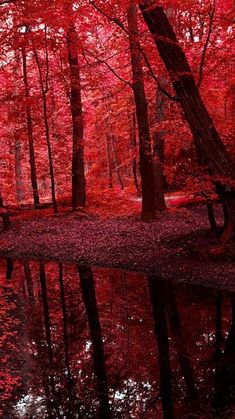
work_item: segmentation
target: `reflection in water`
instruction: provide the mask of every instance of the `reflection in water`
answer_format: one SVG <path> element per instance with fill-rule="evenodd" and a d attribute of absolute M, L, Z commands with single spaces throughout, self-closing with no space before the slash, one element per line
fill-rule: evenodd
<path fill-rule="evenodd" d="M 107 418 L 111 417 L 110 413 L 108 393 L 107 375 L 106 371 L 105 360 L 104 348 L 101 328 L 99 316 L 96 299 L 95 285 L 92 271 L 90 267 L 84 266 L 79 266 L 78 270 L 80 278 L 82 294 L 86 310 L 92 343 L 94 372 L 96 377 L 97 385 L 97 394 L 99 401 L 99 416 Z"/>
<path fill-rule="evenodd" d="M 162 401 L 163 413 L 163 417 L 169 418 L 169 419 L 173 418 L 173 411 L 172 388 L 172 373 L 170 363 L 170 352 L 168 334 L 167 319 L 166 315 L 167 299 L 166 282 L 165 282 L 154 277 L 149 277 L 149 283 L 150 295 L 152 304 L 154 321 L 154 329 L 156 337 L 157 343 L 158 355 L 158 359 L 160 374 L 160 393 Z"/>
<path fill-rule="evenodd" d="M 0 418 L 135 418 L 139 419 L 166 418 L 235 418 L 235 296 L 221 291 L 192 286 L 174 285 L 152 276 L 107 269 L 27 261 L 21 262 L 9 259 L 0 261 L 0 353 L 1 357 L 0 376 Z"/>

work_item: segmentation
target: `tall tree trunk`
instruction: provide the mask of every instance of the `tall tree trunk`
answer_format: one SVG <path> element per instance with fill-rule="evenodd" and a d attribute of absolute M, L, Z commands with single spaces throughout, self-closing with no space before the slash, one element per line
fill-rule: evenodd
<path fill-rule="evenodd" d="M 115 139 L 112 132 L 111 132 L 110 136 L 110 140 L 113 157 L 114 166 L 117 176 L 118 182 L 122 191 L 124 188 L 124 186 L 120 170 L 119 166 L 119 162 L 117 156 L 116 148 L 116 144 Z"/>
<path fill-rule="evenodd" d="M 44 123 L 45 129 L 45 133 L 48 155 L 49 165 L 49 169 L 51 184 L 51 193 L 54 213 L 58 213 L 58 209 L 57 205 L 55 187 L 55 181 L 53 161 L 51 145 L 50 132 L 48 118 L 47 102 L 48 82 L 48 73 L 49 71 L 48 66 L 47 45 L 46 48 L 46 86 L 44 86 L 43 76 L 42 74 L 42 70 L 39 58 L 38 53 L 34 46 L 34 53 L 37 66 L 39 75 L 39 80 L 42 98 L 43 110 Z"/>
<path fill-rule="evenodd" d="M 148 114 L 148 109 L 143 78 L 142 59 L 137 20 L 137 8 L 133 0 L 131 0 L 127 13 L 128 23 L 129 41 L 131 58 L 134 96 L 137 120 L 138 125 L 139 141 L 140 169 L 142 192 L 142 219 L 146 220 L 155 218 L 155 206 L 154 185 L 153 168 L 151 143 Z"/>
<path fill-rule="evenodd" d="M 21 137 L 20 132 L 21 130 L 17 123 L 19 119 L 22 123 L 21 110 L 19 104 L 19 98 L 21 97 L 21 93 L 19 90 L 18 83 L 17 83 L 19 76 L 20 65 L 21 59 L 20 52 L 18 49 L 15 53 L 15 65 L 13 69 L 15 80 L 13 100 L 12 109 L 12 113 L 15 119 L 16 123 L 13 128 L 13 133 L 15 149 L 15 174 L 16 192 L 16 196 L 17 204 L 19 204 L 23 201 L 25 197 L 23 183 L 22 171 L 21 152 Z"/>
<path fill-rule="evenodd" d="M 106 129 L 107 143 L 109 147 L 109 154 L 110 158 L 111 172 L 115 171 L 117 176 L 117 179 L 121 189 L 122 191 L 124 188 L 124 186 L 119 166 L 119 161 L 117 157 L 116 146 L 116 144 L 112 128 L 112 124 L 110 118 L 109 108 L 107 104 L 105 99 L 105 104 L 106 114 L 105 123 Z"/>
<path fill-rule="evenodd" d="M 155 210 L 166 210 L 166 205 L 164 195 L 164 170 L 163 172 L 164 157 L 165 139 L 166 131 L 161 131 L 157 130 L 154 134 L 153 139 L 154 169 L 155 196 Z M 166 98 L 162 92 L 158 87 L 156 97 L 156 110 L 155 117 L 157 124 L 165 120 L 166 104 Z M 163 88 L 165 88 L 166 82 L 165 78 L 159 78 L 159 85 Z"/>
<path fill-rule="evenodd" d="M 81 88 L 80 71 L 78 59 L 78 42 L 76 30 L 73 21 L 71 21 L 66 34 L 68 53 L 68 59 L 70 71 L 70 86 L 71 90 L 70 95 L 70 104 L 72 120 L 73 141 L 72 160 L 72 206 L 74 210 L 78 207 L 84 207 L 86 203 L 86 187 L 85 180 L 84 157 L 84 130 L 82 106 L 81 95 Z"/>
<path fill-rule="evenodd" d="M 97 381 L 98 396 L 100 407 L 99 418 L 111 418 L 111 414 L 109 406 L 108 387 L 107 380 L 107 376 L 105 362 L 105 357 L 102 333 L 99 316 L 96 299 L 95 285 L 93 275 L 90 267 L 84 266 L 78 266 L 78 272 L 79 272 L 82 294 L 86 310 L 91 337 L 93 349 L 93 354 L 94 370 Z"/>
<path fill-rule="evenodd" d="M 111 158 L 110 151 L 110 139 L 107 133 L 105 133 L 105 146 L 106 152 L 107 168 L 109 184 L 109 188 L 112 189 L 113 187 L 112 170 Z"/>
<path fill-rule="evenodd" d="M 165 136 L 166 135 L 161 132 L 155 132 L 153 136 L 153 142 L 154 140 L 153 149 L 153 156 L 154 154 L 153 163 L 154 176 L 155 196 L 155 209 L 161 211 L 166 210 L 166 204 L 164 194 L 164 174 L 163 170 L 164 150 Z"/>
<path fill-rule="evenodd" d="M 27 64 L 26 51 L 24 46 L 22 46 L 22 50 L 23 72 L 23 77 L 25 90 L 26 104 L 27 131 L 28 136 L 29 156 L 31 183 L 33 191 L 33 197 L 35 209 L 39 206 L 40 202 L 39 197 L 37 177 L 36 168 L 35 156 L 34 147 L 34 141 L 33 130 L 32 115 L 30 101 L 30 92 L 28 80 Z"/>
<path fill-rule="evenodd" d="M 231 181 L 235 181 L 235 167 L 232 160 L 226 151 L 225 147 L 212 121 L 202 100 L 186 57 L 181 47 L 177 41 L 176 36 L 162 7 L 154 6 L 152 1 L 147 0 L 140 6 L 143 16 L 152 35 L 161 57 L 170 75 L 174 89 L 180 102 L 189 125 L 197 148 L 207 164 L 209 172 L 212 176 L 218 194 L 228 210 L 230 230 L 227 229 L 225 237 L 229 238 L 235 227 L 235 195 L 234 188 Z"/>
<path fill-rule="evenodd" d="M 149 276 L 149 285 L 150 297 L 152 305 L 153 314 L 154 322 L 154 330 L 157 342 L 158 350 L 158 358 L 160 373 L 160 389 L 164 419 L 173 419 L 174 416 L 173 411 L 172 386 L 172 374 L 170 362 L 170 356 L 168 334 L 166 311 L 167 300 L 166 291 L 166 283 L 162 280 L 160 280 L 154 276 Z"/>
<path fill-rule="evenodd" d="M 16 190 L 16 196 L 18 205 L 20 203 L 21 203 L 24 198 L 23 180 L 22 175 L 21 156 L 21 144 L 19 138 L 18 140 L 18 135 L 16 131 L 14 135 L 15 139 L 15 170 Z"/>
<path fill-rule="evenodd" d="M 136 125 L 136 112 L 134 111 L 130 111 L 132 112 L 128 112 L 129 127 L 130 139 L 131 160 L 133 179 L 136 189 L 138 193 L 140 191 L 138 177 L 138 166 L 136 152 L 137 154 L 137 146 Z M 130 106 L 131 104 L 131 109 L 133 105 L 132 101 L 131 100 Z"/>

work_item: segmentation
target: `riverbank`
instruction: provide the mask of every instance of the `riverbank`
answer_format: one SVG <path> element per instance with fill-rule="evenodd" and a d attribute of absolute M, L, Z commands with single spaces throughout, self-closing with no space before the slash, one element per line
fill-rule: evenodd
<path fill-rule="evenodd" d="M 10 230 L 0 234 L 0 256 L 4 257 L 62 261 L 63 262 L 77 262 L 101 266 L 122 268 L 135 271 L 140 271 L 161 276 L 161 278 L 225 288 L 235 292 L 235 260 L 233 252 L 225 256 L 208 255 L 205 247 L 216 245 L 216 240 L 210 232 L 206 212 L 202 205 L 195 208 L 181 208 L 174 212 L 160 213 L 156 221 L 147 223 L 140 221 L 136 216 L 102 219 L 96 216 L 90 216 L 85 214 L 73 213 L 30 220 L 13 221 Z"/>

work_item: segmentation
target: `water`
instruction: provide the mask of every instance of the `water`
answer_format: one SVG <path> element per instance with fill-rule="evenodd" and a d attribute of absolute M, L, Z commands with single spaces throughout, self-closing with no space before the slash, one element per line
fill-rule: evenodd
<path fill-rule="evenodd" d="M 0 418 L 136 418 L 140 419 L 165 418 L 235 418 L 235 294 L 197 286 L 175 285 L 138 273 L 84 266 L 64 265 L 54 262 L 44 264 L 36 261 L 0 261 L 0 352 L 1 356 L 0 377 Z"/>

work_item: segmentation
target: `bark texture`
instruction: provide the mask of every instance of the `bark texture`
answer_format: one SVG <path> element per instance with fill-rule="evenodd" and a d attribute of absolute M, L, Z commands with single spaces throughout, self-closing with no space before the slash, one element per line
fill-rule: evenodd
<path fill-rule="evenodd" d="M 77 33 L 73 22 L 70 22 L 70 26 L 67 31 L 66 38 L 67 38 L 68 58 L 70 73 L 70 104 L 72 120 L 73 143 L 72 160 L 72 206 L 75 210 L 78 206 L 84 207 L 86 203 L 86 188 L 85 181 L 84 158 L 84 132 L 83 119 L 81 95 L 80 68 L 79 68 L 77 44 Z"/>
<path fill-rule="evenodd" d="M 48 153 L 49 169 L 51 184 L 51 192 L 54 214 L 58 212 L 56 197 L 56 192 L 55 181 L 54 168 L 52 152 L 51 141 L 50 131 L 48 117 L 48 112 L 47 95 L 49 87 L 49 64 L 47 46 L 46 31 L 45 34 L 45 38 L 46 60 L 46 76 L 45 87 L 44 83 L 42 71 L 42 67 L 40 62 L 38 52 L 33 44 L 35 58 L 38 70 L 40 87 L 41 89 L 42 98 L 43 112 L 45 131 L 45 135 Z"/>
<path fill-rule="evenodd" d="M 155 206 L 154 185 L 153 168 L 150 133 L 148 115 L 148 110 L 143 78 L 142 58 L 137 21 L 137 6 L 131 1 L 127 14 L 128 20 L 128 28 L 131 59 L 133 80 L 133 87 L 137 121 L 138 126 L 139 142 L 140 166 L 140 170 L 142 190 L 142 219 L 148 220 L 149 219 L 154 219 L 155 215 Z"/>
<path fill-rule="evenodd" d="M 153 2 L 147 0 L 140 7 L 146 23 L 153 37 L 160 55 L 170 75 L 175 91 L 183 109 L 186 119 L 190 127 L 197 149 L 203 157 L 221 200 L 225 204 L 228 211 L 230 224 L 235 228 L 235 194 L 233 184 L 235 177 L 235 168 L 234 163 L 227 152 L 223 143 L 203 102 L 193 76 L 188 62 L 186 56 L 178 42 L 175 34 L 166 15 L 161 7 L 154 6 Z"/>
<path fill-rule="evenodd" d="M 154 168 L 155 197 L 155 210 L 166 210 L 166 205 L 164 197 L 164 161 L 164 157 L 165 139 L 166 131 L 158 130 L 154 133 L 153 140 Z M 159 88 L 157 88 L 156 101 L 156 113 L 155 117 L 157 124 L 165 120 L 166 106 L 166 98 L 162 92 Z M 166 88 L 166 81 L 163 77 L 159 79 L 159 84 L 162 88 Z"/>
<path fill-rule="evenodd" d="M 136 114 L 134 110 L 133 112 L 129 113 L 128 111 L 129 127 L 130 144 L 131 154 L 132 172 L 134 184 L 137 192 L 141 191 L 140 190 L 138 176 L 138 162 L 136 154 L 137 152 L 137 145 L 136 124 Z M 132 107 L 132 102 L 131 105 Z"/>
<path fill-rule="evenodd" d="M 23 72 L 23 77 L 25 90 L 26 106 L 27 131 L 28 138 L 29 154 L 30 169 L 31 183 L 33 191 L 33 197 L 35 209 L 40 204 L 38 188 L 35 157 L 34 147 L 34 143 L 33 128 L 31 108 L 30 101 L 30 92 L 28 80 L 26 53 L 25 47 L 23 45 L 22 50 Z"/>
<path fill-rule="evenodd" d="M 3 226 L 4 230 L 8 230 L 10 226 L 10 220 L 8 210 L 5 208 L 1 194 L 0 195 L 0 215 L 2 218 Z"/>

